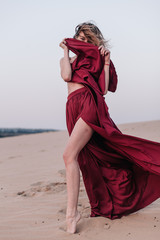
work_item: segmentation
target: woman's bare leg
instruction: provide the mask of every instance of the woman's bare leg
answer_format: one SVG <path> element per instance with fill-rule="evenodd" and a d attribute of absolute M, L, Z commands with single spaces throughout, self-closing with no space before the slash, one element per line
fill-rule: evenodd
<path fill-rule="evenodd" d="M 63 157 L 65 164 L 66 169 L 67 189 L 67 210 L 66 214 L 67 228 L 67 232 L 71 233 L 75 233 L 76 231 L 76 225 L 80 218 L 80 214 L 77 210 L 78 198 L 79 194 L 80 178 L 80 171 L 77 159 L 79 153 L 82 149 L 87 143 L 90 139 L 93 133 L 93 129 L 89 126 L 80 118 L 79 118 L 74 127 L 72 132 L 70 136 L 64 152 Z"/>

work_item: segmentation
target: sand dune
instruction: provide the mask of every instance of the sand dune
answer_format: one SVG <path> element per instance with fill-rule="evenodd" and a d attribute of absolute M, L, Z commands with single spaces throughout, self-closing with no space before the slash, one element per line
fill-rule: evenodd
<path fill-rule="evenodd" d="M 88 239 L 96 240 L 101 239 L 118 240 L 134 239 L 139 240 L 143 238 L 146 240 L 151 239 L 158 240 L 160 237 L 160 199 L 159 199 L 147 207 L 133 214 L 115 220 L 111 220 L 107 218 L 101 217 L 90 218 L 90 207 L 81 176 L 78 210 L 81 212 L 82 217 L 77 226 L 77 234 L 72 234 L 66 233 L 65 218 L 67 194 L 66 189 L 65 167 L 62 157 L 63 150 L 67 141 L 68 137 L 67 131 L 62 131 L 58 132 L 34 134 L 0 139 L 0 223 L 0 240 L 42 240 Z M 160 121 L 145 122 L 119 125 L 118 126 L 123 133 L 145 138 L 151 140 L 160 142 Z"/>

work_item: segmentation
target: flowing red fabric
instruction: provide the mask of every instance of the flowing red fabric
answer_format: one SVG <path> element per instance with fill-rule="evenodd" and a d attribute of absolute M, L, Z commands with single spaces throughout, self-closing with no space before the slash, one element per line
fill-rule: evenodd
<path fill-rule="evenodd" d="M 112 219 L 119 218 L 130 213 L 132 213 L 148 205 L 160 197 L 160 190 L 158 182 L 160 182 L 160 143 L 133 136 L 128 135 L 121 132 L 111 118 L 103 95 L 105 85 L 104 78 L 104 58 L 99 52 L 98 47 L 75 39 L 67 38 L 66 43 L 69 49 L 78 56 L 72 64 L 72 82 L 82 83 L 84 87 L 73 92 L 69 95 L 66 105 L 66 118 L 68 131 L 70 135 L 78 118 L 82 118 L 94 131 L 92 138 L 81 151 L 78 158 L 78 162 L 82 173 L 84 183 L 91 207 L 91 217 L 102 216 Z M 109 72 L 110 80 L 109 91 L 115 92 L 117 85 L 117 76 L 115 68 L 111 60 Z"/>

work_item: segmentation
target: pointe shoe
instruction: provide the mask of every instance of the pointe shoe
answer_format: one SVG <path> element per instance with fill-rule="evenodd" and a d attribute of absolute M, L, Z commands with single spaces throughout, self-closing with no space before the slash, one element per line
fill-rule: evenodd
<path fill-rule="evenodd" d="M 70 233 L 75 233 L 76 231 L 76 226 L 79 221 L 81 218 L 81 216 L 79 212 L 77 210 L 76 215 L 77 216 L 71 217 L 73 216 L 68 216 L 66 217 L 67 227 L 67 232 Z"/>

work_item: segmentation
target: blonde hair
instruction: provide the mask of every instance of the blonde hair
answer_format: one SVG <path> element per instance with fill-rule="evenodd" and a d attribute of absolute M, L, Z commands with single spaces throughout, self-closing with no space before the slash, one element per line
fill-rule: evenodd
<path fill-rule="evenodd" d="M 101 32 L 98 27 L 94 24 L 90 22 L 85 22 L 83 23 L 82 23 L 76 26 L 75 30 L 75 34 L 73 38 L 77 38 L 78 37 L 80 32 L 82 31 L 86 37 L 87 38 L 87 42 L 92 44 L 96 46 L 104 45 L 102 46 L 107 47 L 109 47 L 108 41 L 105 40 Z"/>

